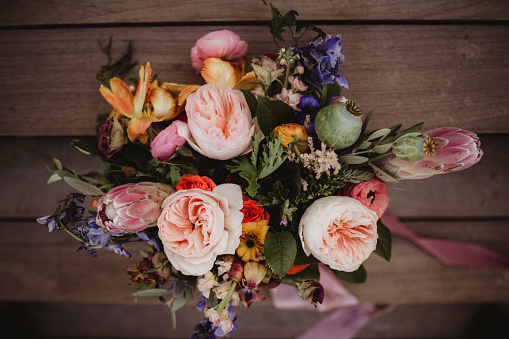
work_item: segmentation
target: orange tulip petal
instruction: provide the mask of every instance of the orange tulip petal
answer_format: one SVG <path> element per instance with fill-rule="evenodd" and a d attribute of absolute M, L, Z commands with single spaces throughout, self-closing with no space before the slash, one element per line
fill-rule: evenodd
<path fill-rule="evenodd" d="M 234 89 L 241 90 L 250 91 L 256 87 L 257 85 L 261 83 L 262 82 L 258 79 L 253 71 L 252 71 L 247 74 L 235 85 Z"/>
<path fill-rule="evenodd" d="M 140 142 L 144 143 L 148 140 L 148 136 L 145 130 L 150 126 L 151 122 L 150 117 L 141 117 L 139 118 L 131 119 L 129 123 L 127 131 L 130 141 L 140 140 Z"/>
<path fill-rule="evenodd" d="M 233 88 L 237 82 L 236 77 L 236 71 L 234 67 L 228 62 L 222 60 L 218 58 L 209 58 L 204 61 L 204 66 L 202 70 L 201 74 L 207 84 L 213 84 L 218 90 L 222 88 L 227 87 Z"/>
<path fill-rule="evenodd" d="M 181 106 L 184 104 L 188 96 L 192 93 L 198 90 L 201 86 L 199 85 L 189 85 L 183 90 L 179 93 L 178 98 L 178 105 Z"/>
<path fill-rule="evenodd" d="M 134 117 L 133 96 L 131 92 L 125 83 L 121 79 L 117 78 L 112 78 L 110 81 L 111 90 L 105 86 L 101 84 L 100 92 L 109 104 L 111 105 L 122 114 L 130 118 Z"/>
<path fill-rule="evenodd" d="M 152 120 L 157 121 L 169 120 L 175 117 L 175 109 L 176 103 L 170 92 L 163 89 L 159 87 L 155 87 L 150 90 L 148 94 L 148 101 L 152 102 L 153 110 L 153 115 Z"/>
<path fill-rule="evenodd" d="M 134 108 L 135 114 L 139 117 L 141 117 L 141 113 L 143 109 L 143 105 L 144 105 L 147 92 L 150 85 L 151 74 L 151 70 L 150 63 L 147 63 L 146 68 L 146 72 L 142 66 L 140 67 L 139 76 L 138 86 L 134 98 Z"/>

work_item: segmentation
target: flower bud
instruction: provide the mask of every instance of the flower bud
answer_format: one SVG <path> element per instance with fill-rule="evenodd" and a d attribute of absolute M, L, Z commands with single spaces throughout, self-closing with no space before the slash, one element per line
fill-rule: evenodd
<path fill-rule="evenodd" d="M 305 280 L 301 282 L 296 282 L 297 289 L 299 294 L 303 300 L 306 300 L 312 303 L 316 307 L 316 303 L 322 303 L 324 298 L 324 290 L 322 286 L 318 281 L 314 280 Z"/>
<path fill-rule="evenodd" d="M 229 278 L 238 282 L 240 282 L 242 279 L 244 275 L 244 266 L 242 260 L 238 259 L 235 259 L 232 264 L 230 269 L 228 273 Z"/>
<path fill-rule="evenodd" d="M 165 254 L 166 253 L 160 252 L 156 252 L 150 255 L 149 256 L 149 260 L 150 259 L 154 267 L 159 275 L 167 279 L 169 279 L 171 272 L 171 268 L 170 268 L 168 259 Z"/>
<path fill-rule="evenodd" d="M 293 123 L 289 123 L 287 124 L 283 124 L 278 126 L 273 130 L 275 134 L 276 138 L 282 135 L 281 144 L 286 147 L 292 147 L 293 149 L 293 144 L 295 144 L 300 153 L 306 152 L 308 148 L 308 142 L 307 140 L 308 136 L 305 128 L 299 124 Z"/>
<path fill-rule="evenodd" d="M 426 155 L 433 156 L 435 152 L 435 147 L 433 139 L 422 136 L 409 136 L 398 139 L 394 144 L 392 150 L 396 157 L 402 160 L 414 162 L 424 158 Z"/>

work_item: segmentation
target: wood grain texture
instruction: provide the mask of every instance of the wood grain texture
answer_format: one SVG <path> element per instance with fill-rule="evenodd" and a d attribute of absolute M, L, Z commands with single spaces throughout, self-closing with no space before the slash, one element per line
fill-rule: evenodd
<path fill-rule="evenodd" d="M 134 256 L 130 259 L 105 251 L 100 252 L 98 258 L 92 258 L 85 252 L 74 253 L 79 246 L 76 241 L 62 231 L 48 232 L 45 226 L 30 222 L 0 222 L 0 255 L 3 259 L 0 268 L 0 301 L 36 301 L 47 302 L 128 304 L 133 302 L 131 295 L 133 289 L 127 285 L 128 276 L 124 271 L 124 267 L 133 266 L 139 259 L 138 250 L 146 247 L 139 244 L 127 247 Z M 394 236 L 393 241 L 393 260 L 389 263 L 373 254 L 365 263 L 369 278 L 366 283 L 358 285 L 344 284 L 361 302 L 393 303 L 398 304 L 421 303 L 488 302 L 509 302 L 509 275 L 508 271 L 459 267 L 446 267 L 406 240 Z M 509 224 L 503 221 L 487 222 L 450 222 L 406 223 L 417 233 L 429 237 L 450 238 L 478 243 L 505 255 L 509 255 L 506 240 L 509 236 Z M 158 301 L 148 300 L 141 302 L 153 303 Z"/>
<path fill-rule="evenodd" d="M 60 337 L 71 339 L 105 338 L 188 338 L 194 327 L 203 317 L 192 305 L 186 306 L 177 312 L 177 327 L 175 331 L 171 330 L 166 308 L 162 305 L 116 305 L 41 303 L 0 304 L 0 308 L 11 314 L 18 314 L 28 320 L 33 333 L 42 339 Z M 355 338 L 460 338 L 474 318 L 475 314 L 483 309 L 479 304 L 456 304 L 454 305 L 399 305 L 392 310 L 372 319 Z M 238 331 L 229 336 L 229 338 L 294 338 L 329 314 L 311 311 L 282 311 L 269 306 L 257 307 L 253 305 L 250 309 L 236 307 Z M 75 319 L 86 319 L 89 326 L 85 326 Z M 505 309 L 509 309 L 508 305 L 503 305 Z"/>
<path fill-rule="evenodd" d="M 400 123 L 409 126 L 424 120 L 426 129 L 444 126 L 455 126 L 480 132 L 509 131 L 509 99 L 507 95 L 509 74 L 509 60 L 506 56 L 509 26 L 390 26 L 378 25 L 372 26 L 324 26 L 327 32 L 342 33 L 345 58 L 341 71 L 352 86 L 342 94 L 356 102 L 365 111 L 376 105 L 376 112 L 370 124 L 371 129 L 391 126 Z M 107 62 L 105 57 L 99 50 L 97 40 L 114 36 L 116 57 L 125 48 L 127 39 L 133 42 L 136 60 L 143 64 L 149 61 L 159 80 L 184 83 L 204 83 L 191 67 L 189 52 L 196 40 L 214 27 L 163 27 L 9 30 L 0 31 L 0 65 L 0 94 L 3 104 L 0 108 L 0 135 L 80 135 L 93 133 L 96 114 L 109 112 L 110 107 L 98 92 L 99 84 L 94 78 L 101 64 Z M 251 27 L 226 27 L 234 30 L 249 42 L 250 48 L 246 61 L 265 52 L 276 50 L 273 46 L 267 28 L 254 35 Z"/>
<path fill-rule="evenodd" d="M 500 146 L 509 144 L 509 135 L 482 135 L 481 138 L 484 155 L 480 163 L 466 170 L 421 180 L 408 180 L 390 186 L 389 192 L 391 200 L 390 211 L 399 217 L 410 218 L 468 218 L 509 217 L 505 196 L 509 186 L 509 179 L 506 174 L 509 167 L 509 153 L 500 151 Z M 48 185 L 45 183 L 51 174 L 43 165 L 52 163 L 52 158 L 58 158 L 67 167 L 72 168 L 82 175 L 91 171 L 103 172 L 104 166 L 98 158 L 85 155 L 70 146 L 71 138 L 14 138 L 2 137 L 0 141 L 0 147 L 3 151 L 3 159 L 9 166 L 0 167 L 0 187 L 10 187 L 15 186 L 16 190 L 10 190 L 9 197 L 0 206 L 0 218 L 34 218 L 52 213 L 56 207 L 57 202 L 74 190 L 63 182 L 59 182 Z"/>
<path fill-rule="evenodd" d="M 0 26 L 59 24 L 141 23 L 213 22 L 236 21 L 248 22 L 257 21 L 268 21 L 270 17 L 270 9 L 260 0 L 232 0 L 210 1 L 202 0 L 176 1 L 156 0 L 139 2 L 134 0 L 118 1 L 84 0 L 86 1 L 73 0 L 63 1 L 20 0 L 6 3 L 0 15 Z M 341 0 L 337 1 L 323 0 L 312 1 L 293 0 L 285 2 L 284 11 L 293 9 L 298 11 L 302 20 L 332 20 L 336 21 L 349 20 L 507 20 L 509 16 L 509 4 L 503 0 L 456 0 L 452 1 L 442 0 L 426 1 L 412 0 L 408 1 L 398 0 Z M 282 5 L 282 1 L 272 1 L 279 9 Z"/>

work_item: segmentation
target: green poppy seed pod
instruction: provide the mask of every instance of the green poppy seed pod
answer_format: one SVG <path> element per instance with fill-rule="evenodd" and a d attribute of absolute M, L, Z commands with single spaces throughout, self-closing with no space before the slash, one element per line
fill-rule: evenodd
<path fill-rule="evenodd" d="M 335 149 L 344 149 L 354 144 L 360 135 L 362 127 L 362 122 L 360 109 L 351 101 L 339 102 L 323 107 L 317 114 L 315 118 L 315 128 L 318 138 L 328 146 Z"/>
<path fill-rule="evenodd" d="M 426 155 L 424 152 L 424 146 L 425 138 L 422 136 L 410 136 L 401 138 L 394 143 L 392 150 L 396 157 L 402 160 L 413 162 L 413 161 L 417 161 L 425 157 Z"/>

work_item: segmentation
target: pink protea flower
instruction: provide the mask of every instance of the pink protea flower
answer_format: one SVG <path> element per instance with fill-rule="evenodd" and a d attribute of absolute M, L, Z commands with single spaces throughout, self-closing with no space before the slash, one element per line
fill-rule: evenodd
<path fill-rule="evenodd" d="M 106 228 L 110 231 L 120 233 L 133 233 L 138 232 L 148 227 L 156 226 L 158 217 L 161 213 L 161 204 L 173 191 L 171 186 L 159 183 L 146 182 L 140 183 L 132 183 L 123 185 L 116 187 L 101 197 L 98 204 L 98 215 L 96 221 L 97 225 Z"/>
<path fill-rule="evenodd" d="M 204 60 L 211 57 L 220 58 L 228 61 L 235 65 L 239 65 L 243 63 L 243 58 L 247 52 L 248 48 L 247 42 L 241 40 L 239 36 L 233 32 L 228 30 L 212 31 L 196 41 L 195 45 L 191 50 L 191 59 L 193 68 L 198 72 L 201 72 L 204 64 Z"/>
<path fill-rule="evenodd" d="M 480 148 L 480 141 L 478 136 L 472 132 L 453 127 L 446 127 L 444 128 L 439 128 L 423 133 L 424 135 L 432 138 L 436 146 L 436 154 L 432 157 L 427 156 L 420 160 L 413 162 L 406 161 L 396 158 L 390 160 L 382 166 L 382 169 L 398 180 L 407 179 L 420 179 L 427 178 L 436 174 L 441 174 L 448 173 L 465 169 L 479 162 L 483 154 Z"/>

